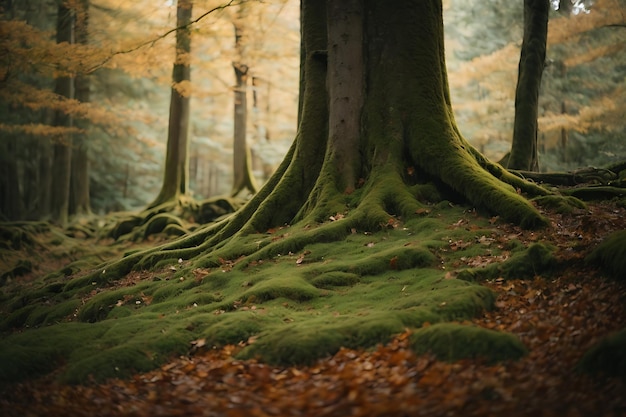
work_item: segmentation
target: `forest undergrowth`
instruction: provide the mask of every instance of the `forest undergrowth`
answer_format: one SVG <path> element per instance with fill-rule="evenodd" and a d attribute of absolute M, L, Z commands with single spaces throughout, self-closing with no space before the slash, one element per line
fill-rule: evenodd
<path fill-rule="evenodd" d="M 587 209 L 567 214 L 544 212 L 552 226 L 539 230 L 524 230 L 493 218 L 488 220 L 497 231 L 498 243 L 515 240 L 528 247 L 538 243 L 555 247 L 556 268 L 548 272 L 540 272 L 524 278 L 490 276 L 480 283 L 496 292 L 495 308 L 457 324 L 511 333 L 520 339 L 529 352 L 519 359 L 491 363 L 479 357 L 447 361 L 432 353 L 416 354 L 415 331 L 408 329 L 389 341 L 369 349 L 341 349 L 306 366 L 271 365 L 255 359 L 242 359 L 239 353 L 257 343 L 256 336 L 216 348 L 202 339 L 194 340 L 187 354 L 171 358 L 155 370 L 135 374 L 130 377 L 87 382 L 79 385 L 59 382 L 64 365 L 44 377 L 0 385 L 0 414 L 7 416 L 67 415 L 72 416 L 377 416 L 503 415 L 520 416 L 626 416 L 626 380 L 617 376 L 579 372 L 581 360 L 588 350 L 606 337 L 623 329 L 626 321 L 626 288 L 623 280 L 608 278 L 600 265 L 585 261 L 592 250 L 611 233 L 626 230 L 626 210 L 620 203 L 588 203 Z M 450 254 L 446 280 L 464 268 L 486 268 L 502 261 L 505 256 L 471 250 L 472 246 L 489 247 L 491 237 L 487 235 L 474 240 L 451 240 L 439 254 L 444 258 Z M 41 261 L 40 270 L 54 270 L 62 261 L 57 254 Z M 449 226 L 469 230 L 474 227 L 470 215 Z M 101 254 L 104 258 L 119 256 L 119 251 L 112 250 Z M 32 276 L 27 275 L 16 280 L 24 285 Z M 125 243 L 124 251 L 132 251 L 132 243 Z M 607 364 L 623 370 L 624 363 Z M 425 322 L 423 329 L 439 325 Z M 128 285 L 128 281 L 120 280 L 117 285 Z"/>

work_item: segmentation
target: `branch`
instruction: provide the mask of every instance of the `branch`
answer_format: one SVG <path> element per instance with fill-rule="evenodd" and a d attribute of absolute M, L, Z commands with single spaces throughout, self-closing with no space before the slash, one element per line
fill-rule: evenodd
<path fill-rule="evenodd" d="M 148 45 L 152 46 L 158 41 L 179 30 L 187 28 L 203 19 L 207 16 L 216 11 L 226 9 L 227 7 L 240 5 L 245 2 L 245 0 L 241 0 L 235 4 L 235 0 L 229 0 L 228 3 L 212 8 L 214 9 L 209 10 L 187 24 L 171 29 L 151 40 L 143 42 L 131 48 L 113 52 L 101 62 L 86 70 L 85 73 L 89 74 L 102 67 L 114 57 L 120 55 L 134 52 Z"/>
<path fill-rule="evenodd" d="M 618 179 L 618 174 L 606 168 L 599 168 L 589 167 L 567 172 L 553 172 L 543 173 L 530 171 L 514 170 L 508 170 L 512 173 L 522 178 L 553 185 L 573 186 L 592 183 L 609 184 L 613 181 Z"/>

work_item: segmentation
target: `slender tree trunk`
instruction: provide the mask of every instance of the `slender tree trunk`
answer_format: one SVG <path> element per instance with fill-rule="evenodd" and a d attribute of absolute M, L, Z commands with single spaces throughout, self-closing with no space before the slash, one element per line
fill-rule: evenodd
<path fill-rule="evenodd" d="M 243 19 L 245 15 L 244 10 L 245 6 L 240 6 L 237 17 L 234 23 L 235 37 L 235 47 L 238 58 L 232 65 L 235 73 L 234 108 L 234 133 L 233 156 L 233 184 L 231 195 L 235 196 L 245 189 L 247 189 L 253 194 L 257 192 L 257 187 L 256 182 L 252 173 L 250 149 L 247 144 L 247 93 L 248 75 L 249 67 L 243 62 L 245 55 L 245 36 Z"/>
<path fill-rule="evenodd" d="M 18 138 L 12 135 L 8 135 L 0 146 L 3 151 L 2 162 L 0 165 L 0 212 L 2 216 L 0 220 L 16 220 L 21 218 L 22 212 L 22 202 L 19 188 L 20 179 L 17 161 L 15 157 L 18 146 Z"/>
<path fill-rule="evenodd" d="M 561 153 L 561 161 L 566 163 L 569 162 L 568 153 L 568 140 L 569 136 L 568 131 L 564 126 L 560 130 L 560 134 L 559 145 Z M 566 114 L 567 112 L 565 101 L 562 101 L 561 106 L 561 114 Z"/>
<path fill-rule="evenodd" d="M 74 136 L 72 155 L 71 191 L 70 198 L 70 214 L 85 215 L 91 212 L 90 204 L 89 185 L 89 169 L 88 140 L 86 133 L 81 133 Z M 76 27 L 76 42 L 85 46 L 88 42 L 89 0 L 81 0 L 79 8 L 77 12 Z M 82 74 L 76 77 L 75 82 L 75 96 L 78 101 L 82 103 L 88 103 L 90 100 L 90 80 L 88 75 Z M 77 125 L 85 130 L 89 128 L 86 122 L 77 122 Z"/>
<path fill-rule="evenodd" d="M 51 220 L 63 227 L 67 225 L 69 206 L 72 141 L 71 134 L 67 134 L 55 142 L 53 146 L 52 178 L 51 193 Z M 57 43 L 63 42 L 74 43 L 74 20 L 72 10 L 66 6 L 65 2 L 60 2 L 58 9 Z M 72 77 L 64 76 L 56 79 L 55 93 L 68 98 L 74 98 L 74 85 Z M 72 117 L 60 111 L 56 111 L 54 122 L 55 126 L 71 127 L 73 123 Z"/>
<path fill-rule="evenodd" d="M 192 14 L 192 0 L 178 0 L 177 9 L 177 25 L 178 29 L 176 33 L 176 55 L 172 78 L 173 82 L 171 93 L 167 147 L 164 178 L 161 190 L 156 199 L 149 207 L 155 207 L 181 195 L 186 195 L 188 191 L 188 131 L 190 108 L 190 99 L 188 95 L 180 92 L 177 88 L 177 84 L 190 81 L 190 65 L 189 61 L 191 48 L 190 31 L 188 27 Z"/>
<path fill-rule="evenodd" d="M 52 189 L 52 169 L 53 145 L 48 141 L 42 141 L 38 148 L 38 177 L 39 181 L 38 188 L 38 203 L 35 208 L 34 218 L 40 219 L 48 217 L 51 211 Z"/>
<path fill-rule="evenodd" d="M 524 34 L 519 65 L 515 104 L 515 116 L 512 146 L 507 168 L 521 170 L 538 171 L 537 142 L 537 126 L 539 94 L 542 76 L 545 64 L 548 18 L 550 5 L 548 0 L 524 0 Z"/>

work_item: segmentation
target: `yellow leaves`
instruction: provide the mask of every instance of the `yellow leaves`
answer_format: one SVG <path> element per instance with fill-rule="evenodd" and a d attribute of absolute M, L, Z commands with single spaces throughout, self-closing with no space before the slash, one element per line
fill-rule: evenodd
<path fill-rule="evenodd" d="M 624 102 L 623 95 L 623 88 L 615 91 L 610 95 L 602 97 L 586 106 L 580 108 L 577 114 L 551 113 L 547 113 L 538 119 L 539 130 L 544 133 L 553 132 L 560 132 L 562 129 L 584 133 L 592 129 L 604 129 L 613 126 L 617 129 L 622 125 L 618 122 L 624 120 L 624 113 L 623 106 Z"/>
<path fill-rule="evenodd" d="M 453 88 L 459 88 L 465 86 L 472 81 L 479 80 L 484 80 L 486 76 L 495 73 L 507 73 L 507 78 L 516 73 L 519 60 L 519 46 L 514 44 L 508 44 L 503 48 L 487 55 L 481 55 L 466 63 L 462 64 L 458 71 L 455 71 L 454 76 L 450 78 L 450 86 Z M 509 88 L 511 91 L 506 95 L 508 96 L 514 93 L 515 86 L 513 82 Z M 498 84 L 497 88 L 501 89 L 502 85 Z M 490 86 L 486 85 L 487 89 Z"/>
<path fill-rule="evenodd" d="M 624 22 L 624 17 L 622 13 L 616 12 L 622 8 L 616 0 L 599 0 L 593 7 L 592 12 L 587 14 L 583 13 L 575 16 L 562 17 L 549 20 L 548 35 L 548 44 L 577 41 L 577 37 L 575 35 L 584 33 L 603 26 L 622 23 Z"/>
<path fill-rule="evenodd" d="M 4 124 L 0 123 L 0 132 L 13 133 L 21 133 L 34 136 L 48 137 L 61 142 L 69 135 L 83 132 L 82 130 L 76 127 L 69 127 L 53 126 L 41 124 L 13 125 Z"/>
<path fill-rule="evenodd" d="M 618 43 L 601 46 L 589 50 L 585 50 L 581 53 L 569 57 L 563 61 L 564 65 L 568 68 L 574 67 L 583 64 L 588 63 L 608 55 L 612 55 L 618 53 L 626 48 L 626 42 L 618 42 Z"/>
<path fill-rule="evenodd" d="M 192 94 L 194 87 L 194 85 L 189 80 L 186 80 L 176 83 L 173 84 L 172 88 L 180 94 L 181 96 L 186 97 L 190 97 Z"/>

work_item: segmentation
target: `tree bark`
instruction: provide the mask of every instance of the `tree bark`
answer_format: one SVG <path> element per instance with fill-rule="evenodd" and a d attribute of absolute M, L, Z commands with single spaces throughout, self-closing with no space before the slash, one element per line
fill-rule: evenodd
<path fill-rule="evenodd" d="M 177 7 L 176 55 L 173 70 L 168 132 L 164 179 L 161 190 L 155 201 L 150 204 L 148 208 L 152 208 L 174 199 L 181 195 L 186 195 L 188 191 L 188 131 L 190 108 L 190 99 L 188 95 L 182 93 L 176 88 L 179 83 L 190 81 L 190 65 L 189 61 L 191 48 L 190 30 L 188 26 L 191 20 L 192 12 L 192 0 L 178 0 Z"/>
<path fill-rule="evenodd" d="M 542 76 L 545 64 L 548 18 L 550 6 L 548 0 L 524 0 L 524 32 L 518 72 L 518 80 L 516 90 L 514 128 L 512 146 L 507 168 L 534 171 L 538 171 L 537 142 L 537 132 L 538 102 Z"/>
<path fill-rule="evenodd" d="M 360 173 L 361 163 L 359 153 L 355 152 L 358 147 L 361 132 L 361 115 L 363 104 L 364 87 L 363 66 L 363 6 L 361 0 L 329 0 L 327 21 L 328 27 L 328 84 L 330 104 L 329 111 L 329 162 L 335 164 L 337 168 L 337 185 L 339 190 L 349 193 L 353 192 L 357 184 Z"/>
<path fill-rule="evenodd" d="M 51 220 L 63 227 L 67 226 L 69 206 L 70 184 L 72 145 L 72 134 L 66 134 L 55 142 L 53 146 L 52 178 L 51 193 Z M 66 6 L 65 2 L 60 2 L 58 7 L 57 26 L 57 43 L 63 42 L 74 43 L 74 19 L 72 10 Z M 56 78 L 55 93 L 66 98 L 74 98 L 73 78 L 67 76 Z M 71 127 L 73 123 L 72 117 L 64 112 L 56 111 L 54 125 L 58 126 Z"/>

